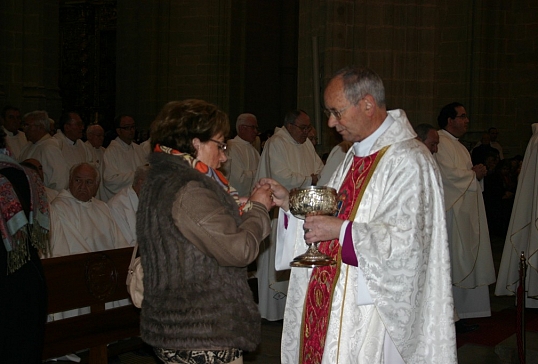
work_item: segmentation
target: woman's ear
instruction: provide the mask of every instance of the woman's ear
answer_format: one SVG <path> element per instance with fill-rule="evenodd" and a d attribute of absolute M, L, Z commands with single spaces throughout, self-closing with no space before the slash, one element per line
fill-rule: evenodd
<path fill-rule="evenodd" d="M 196 138 L 195 138 L 192 140 L 192 144 L 196 152 L 198 152 L 198 151 L 200 147 L 201 143 L 200 139 Z"/>

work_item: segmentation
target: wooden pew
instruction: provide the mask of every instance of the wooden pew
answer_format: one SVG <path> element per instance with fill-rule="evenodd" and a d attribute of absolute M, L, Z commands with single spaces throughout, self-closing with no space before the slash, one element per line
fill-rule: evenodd
<path fill-rule="evenodd" d="M 128 298 L 125 282 L 133 247 L 82 254 L 55 258 L 42 259 L 48 290 L 48 313 L 55 313 L 90 306 L 91 313 L 46 323 L 43 359 L 47 359 L 57 357 L 89 348 L 89 363 L 107 363 L 108 353 L 107 344 L 118 340 L 139 336 L 139 318 L 140 310 L 131 305 L 105 310 L 105 303 Z"/>

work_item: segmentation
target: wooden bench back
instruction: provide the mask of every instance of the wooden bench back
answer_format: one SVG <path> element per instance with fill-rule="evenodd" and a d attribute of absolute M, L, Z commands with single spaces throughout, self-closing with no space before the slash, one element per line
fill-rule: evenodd
<path fill-rule="evenodd" d="M 46 323 L 43 359 L 56 357 L 90 348 L 89 363 L 107 363 L 107 344 L 122 339 L 139 335 L 139 316 L 140 310 L 131 305 L 105 310 L 105 303 L 120 300 L 129 297 L 125 283 L 133 247 L 45 259 L 42 260 L 48 289 L 48 313 L 55 313 L 90 306 L 91 313 Z"/>

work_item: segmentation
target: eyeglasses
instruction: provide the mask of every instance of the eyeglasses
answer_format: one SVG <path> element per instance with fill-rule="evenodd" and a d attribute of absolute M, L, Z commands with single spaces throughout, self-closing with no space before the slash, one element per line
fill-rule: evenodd
<path fill-rule="evenodd" d="M 340 120 L 344 112 L 352 106 L 354 105 L 352 104 L 351 104 L 346 107 L 338 110 L 330 109 L 324 109 L 324 112 L 327 118 L 330 118 L 331 114 L 338 120 Z"/>
<path fill-rule="evenodd" d="M 458 115 L 454 118 L 468 119 L 468 115 L 466 114 L 460 114 L 462 115 Z"/>
<path fill-rule="evenodd" d="M 127 126 L 122 126 L 118 127 L 119 129 L 126 130 L 135 130 L 136 128 L 136 126 L 134 125 L 129 125 Z"/>
<path fill-rule="evenodd" d="M 217 144 L 220 151 L 225 152 L 227 151 L 227 144 L 213 139 L 209 139 L 209 141 L 211 141 Z"/>
<path fill-rule="evenodd" d="M 290 123 L 290 125 L 292 125 L 300 129 L 302 133 L 309 132 L 312 128 L 312 126 L 310 125 L 304 126 L 306 125 L 300 126 L 293 123 Z"/>

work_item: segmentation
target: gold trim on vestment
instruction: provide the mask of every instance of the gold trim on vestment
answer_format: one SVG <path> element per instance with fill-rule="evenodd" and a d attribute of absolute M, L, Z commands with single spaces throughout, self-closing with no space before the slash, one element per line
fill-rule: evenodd
<path fill-rule="evenodd" d="M 378 164 L 381 159 L 390 146 L 389 145 L 382 148 L 379 152 L 371 166 L 367 176 L 363 184 L 356 201 L 352 211 L 348 220 L 353 223 L 361 201 L 365 191 Z M 343 321 L 343 316 L 345 305 L 345 301 L 347 290 L 347 282 L 349 274 L 349 265 L 346 268 L 346 281 L 344 287 L 343 297 L 340 315 L 340 323 L 344 322 Z M 342 330 L 342 324 L 340 324 L 339 329 L 337 351 L 336 360 L 337 358 L 336 364 L 339 364 L 340 346 Z M 340 247 L 338 256 L 340 262 L 341 258 L 341 247 Z M 331 294 L 331 307 L 332 305 L 332 292 Z M 333 288 L 333 294 L 334 292 L 334 288 L 336 285 Z"/>

